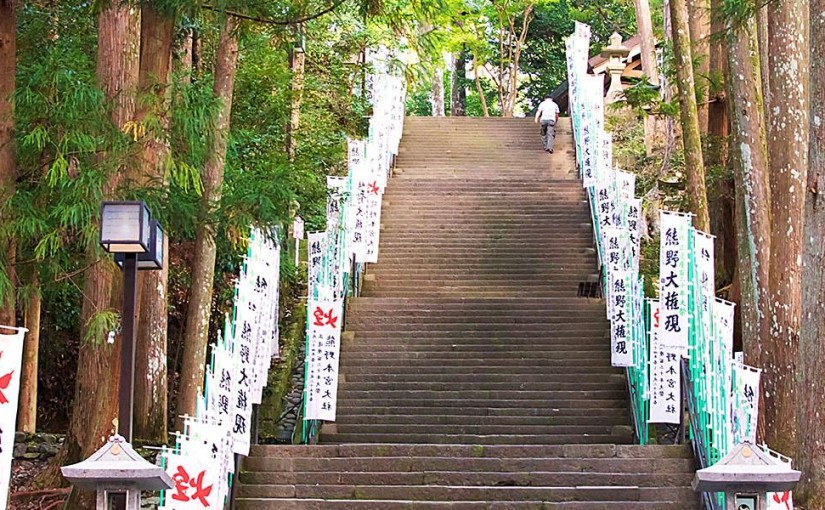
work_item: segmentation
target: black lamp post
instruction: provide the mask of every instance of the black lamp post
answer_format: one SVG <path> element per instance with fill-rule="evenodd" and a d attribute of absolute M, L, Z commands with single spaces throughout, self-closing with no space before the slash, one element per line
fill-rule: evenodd
<path fill-rule="evenodd" d="M 137 292 L 137 270 L 157 270 L 163 267 L 163 250 L 165 239 L 162 228 L 152 217 L 145 203 L 141 201 L 108 201 L 101 205 L 101 223 L 100 244 L 105 251 L 114 254 L 116 262 L 124 272 L 121 351 L 121 370 L 119 386 L 118 432 L 127 442 L 132 443 L 132 424 L 134 392 L 134 377 L 136 332 L 135 328 Z"/>

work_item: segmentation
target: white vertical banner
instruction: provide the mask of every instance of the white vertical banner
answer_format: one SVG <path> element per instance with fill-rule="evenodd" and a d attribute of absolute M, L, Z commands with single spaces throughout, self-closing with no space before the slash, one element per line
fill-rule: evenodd
<path fill-rule="evenodd" d="M 608 132 L 603 132 L 601 139 L 601 145 L 599 149 L 600 153 L 599 156 L 602 161 L 602 168 L 606 170 L 608 173 L 612 171 L 613 167 L 613 156 L 612 152 L 613 142 L 613 134 Z"/>
<path fill-rule="evenodd" d="M 758 418 L 761 370 L 737 363 L 732 361 L 733 387 L 732 412 L 732 421 L 734 444 L 738 444 L 746 441 L 756 444 L 756 431 Z"/>
<path fill-rule="evenodd" d="M 305 385 L 305 420 L 316 420 L 335 421 L 336 416 L 339 361 L 342 320 L 343 299 L 329 301 L 323 300 L 310 300 L 308 304 L 309 321 L 307 362 L 307 377 Z"/>
<path fill-rule="evenodd" d="M 722 392 L 723 397 L 721 405 L 730 405 L 732 394 L 732 372 L 735 304 L 716 297 L 712 303 L 713 337 L 713 344 L 715 351 L 715 358 L 712 362 L 724 385 Z M 731 409 L 719 409 L 715 412 L 723 413 L 723 425 L 728 434 L 726 438 L 728 449 L 734 445 L 733 429 Z"/>
<path fill-rule="evenodd" d="M 233 376 L 232 393 L 230 399 L 230 424 L 232 428 L 235 454 L 248 455 L 250 446 L 250 423 L 252 411 L 252 395 L 254 387 L 254 373 L 256 369 L 255 350 L 255 341 L 257 337 L 257 325 L 254 311 L 248 306 L 250 297 L 253 292 L 251 288 L 252 283 L 243 272 L 239 284 L 235 323 L 233 349 L 234 367 L 236 371 Z"/>
<path fill-rule="evenodd" d="M 681 422 L 681 382 L 680 349 L 673 346 L 664 344 L 660 335 L 662 323 L 662 313 L 659 300 L 650 302 L 651 319 L 650 330 L 650 413 L 649 422 L 677 424 Z"/>
<path fill-rule="evenodd" d="M 370 186 L 368 168 L 364 163 L 350 168 L 351 187 L 350 194 L 350 203 L 348 207 L 348 235 L 347 244 L 349 253 L 355 255 L 356 261 L 360 262 L 364 260 L 366 248 L 366 228 L 369 204 L 368 197 Z"/>
<path fill-rule="evenodd" d="M 364 250 L 363 260 L 355 260 L 359 262 L 378 263 L 378 258 L 380 241 L 381 217 L 383 194 L 379 188 L 371 185 L 368 189 L 367 196 L 367 207 L 365 223 Z"/>
<path fill-rule="evenodd" d="M 661 238 L 660 243 L 660 301 L 662 313 L 662 321 L 660 331 L 661 341 L 665 344 L 679 347 L 683 355 L 688 356 L 688 302 L 689 296 L 688 287 L 689 283 L 688 272 L 690 216 L 681 214 L 662 211 L 660 223 Z"/>
<path fill-rule="evenodd" d="M 321 284 L 321 280 L 323 275 L 323 260 L 326 249 L 326 232 L 309 232 L 308 236 L 308 294 L 310 298 L 314 297 L 315 292 Z"/>
<path fill-rule="evenodd" d="M 599 228 L 603 230 L 608 227 L 618 226 L 613 223 L 612 207 L 614 190 L 612 185 L 607 185 L 602 182 L 597 185 L 595 189 L 596 197 L 596 205 Z"/>
<path fill-rule="evenodd" d="M 23 328 L 13 328 L 0 325 L 0 508 L 7 508 L 8 498 L 10 488 L 11 468 L 14 446 L 14 439 L 19 399 L 21 367 L 24 337 L 27 330 Z"/>
<path fill-rule="evenodd" d="M 711 341 L 713 329 L 713 303 L 715 296 L 714 237 L 698 230 L 693 230 L 695 270 L 698 286 L 695 292 L 699 323 L 703 337 Z"/>
<path fill-rule="evenodd" d="M 586 114 L 581 116 L 580 126 L 581 146 L 581 153 L 580 160 L 581 174 L 584 188 L 595 186 L 598 183 L 596 166 L 599 155 L 595 153 L 593 141 L 593 127 L 590 115 Z"/>
<path fill-rule="evenodd" d="M 633 198 L 628 201 L 627 212 L 628 240 L 628 245 L 630 264 L 630 270 L 638 274 L 640 267 L 641 237 L 641 228 L 642 198 Z"/>
<path fill-rule="evenodd" d="M 633 356 L 631 346 L 631 322 L 633 314 L 632 307 L 632 275 L 627 271 L 609 271 L 610 298 L 612 302 L 613 314 L 611 318 L 611 361 L 613 367 L 626 367 L 633 366 Z"/>
<path fill-rule="evenodd" d="M 217 471 L 209 468 L 209 463 L 195 456 L 168 452 L 163 453 L 166 461 L 165 469 L 175 485 L 172 489 L 165 491 L 164 505 L 161 507 L 165 510 L 202 510 L 206 508 L 220 508 L 217 498 L 220 492 L 218 487 L 225 481 L 216 479 Z"/>

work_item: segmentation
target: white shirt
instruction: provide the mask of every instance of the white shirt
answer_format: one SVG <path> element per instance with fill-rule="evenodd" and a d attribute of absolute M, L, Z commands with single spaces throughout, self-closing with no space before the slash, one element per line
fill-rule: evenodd
<path fill-rule="evenodd" d="M 542 121 L 556 120 L 556 116 L 560 111 L 559 107 L 553 100 L 548 98 L 541 102 L 538 109 L 536 114 L 536 118 Z"/>

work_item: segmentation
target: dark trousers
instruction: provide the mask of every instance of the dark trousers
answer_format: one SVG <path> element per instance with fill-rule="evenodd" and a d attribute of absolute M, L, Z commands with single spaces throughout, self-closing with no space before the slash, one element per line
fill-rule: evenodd
<path fill-rule="evenodd" d="M 553 150 L 555 134 L 555 130 L 556 120 L 541 120 L 541 135 L 543 143 L 545 150 Z"/>

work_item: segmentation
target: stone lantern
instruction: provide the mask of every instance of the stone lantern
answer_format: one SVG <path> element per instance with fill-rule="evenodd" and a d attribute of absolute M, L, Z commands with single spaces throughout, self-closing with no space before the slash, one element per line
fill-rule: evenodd
<path fill-rule="evenodd" d="M 799 480 L 801 472 L 791 469 L 789 461 L 775 457 L 746 442 L 736 446 L 733 451 L 714 465 L 696 472 L 692 485 L 693 489 L 698 492 L 725 492 L 726 510 L 767 510 L 767 492 L 783 492 L 791 490 Z"/>
<path fill-rule="evenodd" d="M 625 60 L 629 56 L 630 50 L 622 44 L 622 38 L 619 34 L 614 32 L 609 39 L 609 45 L 602 51 L 601 56 L 609 60 L 606 67 L 610 77 L 610 85 L 605 100 L 607 104 L 613 103 L 619 100 L 623 91 L 621 77 L 625 69 Z"/>
<path fill-rule="evenodd" d="M 73 485 L 84 490 L 95 491 L 97 495 L 96 510 L 111 510 L 117 507 L 127 510 L 140 510 L 140 494 L 142 490 L 153 491 L 164 490 L 175 487 L 171 477 L 160 467 L 150 463 L 141 457 L 122 436 L 115 435 L 100 449 L 82 462 L 61 468 L 62 475 Z"/>

